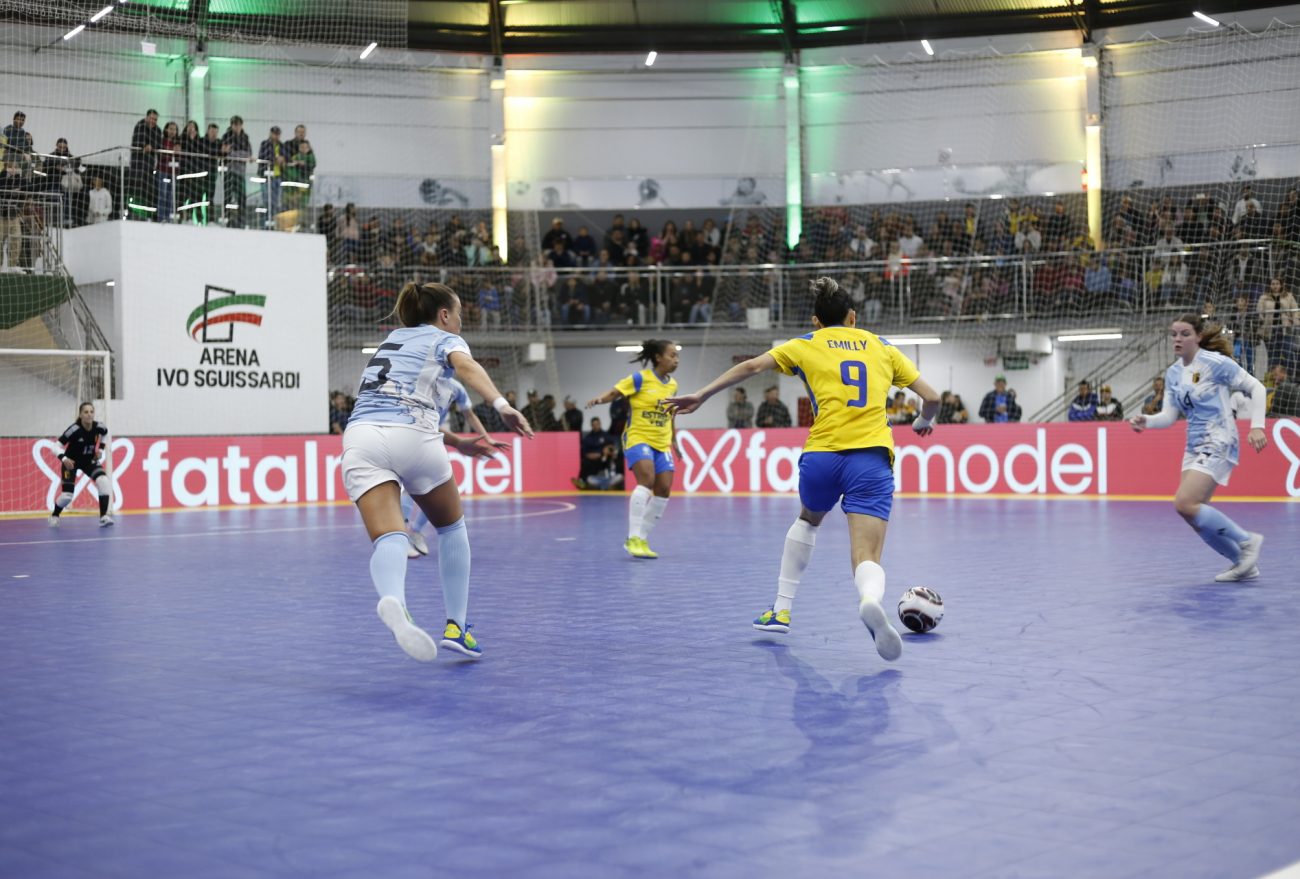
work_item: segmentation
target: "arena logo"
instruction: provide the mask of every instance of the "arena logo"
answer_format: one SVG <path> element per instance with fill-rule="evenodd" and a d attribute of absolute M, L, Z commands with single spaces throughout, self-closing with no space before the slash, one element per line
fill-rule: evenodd
<path fill-rule="evenodd" d="M 264 294 L 240 294 L 235 291 L 209 284 L 205 286 L 204 303 L 190 313 L 186 322 L 187 333 L 193 340 L 205 343 L 232 343 L 234 338 L 234 324 L 239 323 L 261 326 L 267 298 Z M 223 328 L 224 332 L 213 331 L 218 327 Z"/>

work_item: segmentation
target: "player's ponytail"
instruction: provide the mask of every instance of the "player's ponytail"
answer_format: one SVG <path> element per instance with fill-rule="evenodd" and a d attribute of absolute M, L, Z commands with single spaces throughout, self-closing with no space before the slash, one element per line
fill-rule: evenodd
<path fill-rule="evenodd" d="M 1188 313 L 1180 316 L 1175 322 L 1184 323 L 1192 327 L 1197 333 L 1199 337 L 1199 346 L 1204 349 L 1230 357 L 1234 354 L 1232 341 L 1221 324 L 1213 322 L 1207 322 L 1202 314 Z"/>
<path fill-rule="evenodd" d="M 850 298 L 834 279 L 827 277 L 820 277 L 810 282 L 810 287 L 814 297 L 813 312 L 823 327 L 843 324 L 852 306 Z"/>
<path fill-rule="evenodd" d="M 414 282 L 408 282 L 400 290 L 395 301 L 393 313 L 404 327 L 413 327 L 427 323 L 436 323 L 440 310 L 454 310 L 457 293 L 448 286 L 437 283 L 418 284 Z"/>
<path fill-rule="evenodd" d="M 671 340 L 661 339 L 651 339 L 643 341 L 641 351 L 629 362 L 639 362 L 648 368 L 653 368 L 657 358 L 668 350 L 668 346 L 675 344 Z"/>

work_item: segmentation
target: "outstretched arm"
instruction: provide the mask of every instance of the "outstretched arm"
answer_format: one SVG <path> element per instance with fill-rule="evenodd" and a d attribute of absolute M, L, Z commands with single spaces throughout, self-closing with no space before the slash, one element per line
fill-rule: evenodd
<path fill-rule="evenodd" d="M 494 441 L 477 415 L 474 411 L 472 407 L 466 405 L 464 413 L 468 424 L 476 433 L 479 440 L 494 448 L 501 449 L 507 448 L 509 444 L 502 442 Z"/>
<path fill-rule="evenodd" d="M 462 382 L 485 399 L 490 401 L 500 414 L 507 428 L 524 436 L 533 437 L 533 431 L 526 418 L 506 401 L 481 365 L 476 362 L 469 354 L 462 351 L 453 351 L 448 357 L 448 361 Z"/>
<path fill-rule="evenodd" d="M 587 401 L 584 408 L 589 409 L 596 405 L 602 405 L 613 401 L 624 396 L 617 388 L 613 388 L 600 395 Z"/>
<path fill-rule="evenodd" d="M 708 399 L 717 393 L 765 371 L 777 368 L 777 362 L 769 352 L 733 366 L 696 393 L 667 398 L 664 402 L 676 413 L 687 414 L 696 410 Z"/>

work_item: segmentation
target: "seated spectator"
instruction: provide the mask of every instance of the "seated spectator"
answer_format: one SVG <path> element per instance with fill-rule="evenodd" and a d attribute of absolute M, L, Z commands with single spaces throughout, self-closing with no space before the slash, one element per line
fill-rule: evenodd
<path fill-rule="evenodd" d="M 941 402 L 939 411 L 936 417 L 936 423 L 945 424 L 954 423 L 955 410 L 955 398 L 951 391 L 944 390 L 941 395 Z"/>
<path fill-rule="evenodd" d="M 474 412 L 488 433 L 497 433 L 505 431 L 504 423 L 496 410 L 486 399 L 472 407 Z M 514 391 L 506 391 L 505 396 L 510 406 L 514 408 L 516 395 Z"/>
<path fill-rule="evenodd" d="M 1000 375 L 995 378 L 995 386 L 993 390 L 987 393 L 983 399 L 979 409 L 979 416 L 989 423 L 1000 423 L 1017 422 L 1021 420 L 1022 410 L 1015 400 L 1015 390 L 1008 389 L 1005 376 Z"/>
<path fill-rule="evenodd" d="M 903 391 L 898 391 L 887 407 L 887 419 L 891 425 L 909 424 L 916 419 L 918 413 Z"/>
<path fill-rule="evenodd" d="M 1300 417 L 1300 386 L 1290 380 L 1287 368 L 1281 364 L 1274 364 L 1270 370 L 1273 380 L 1273 388 L 1268 400 L 1268 408 L 1267 413 L 1269 417 Z"/>
<path fill-rule="evenodd" d="M 1143 414 L 1150 415 L 1157 414 L 1162 410 L 1165 387 L 1165 382 L 1163 376 L 1158 376 L 1153 379 L 1152 392 L 1144 398 L 1141 410 Z"/>
<path fill-rule="evenodd" d="M 969 422 L 969 414 L 959 394 L 952 394 L 952 424 L 964 424 Z"/>
<path fill-rule="evenodd" d="M 1084 257 L 1084 287 L 1089 304 L 1100 304 L 1111 296 L 1113 279 L 1108 257 L 1103 254 L 1095 254 Z"/>
<path fill-rule="evenodd" d="M 499 328 L 502 324 L 502 314 L 505 307 L 501 293 L 493 279 L 488 277 L 482 277 L 480 281 L 477 297 L 477 304 L 479 311 L 480 328 L 492 327 Z"/>
<path fill-rule="evenodd" d="M 545 394 L 536 409 L 539 414 L 538 424 L 541 431 L 550 432 L 562 432 L 565 428 L 563 424 L 555 415 L 555 408 L 556 402 L 554 396 L 550 394 Z"/>
<path fill-rule="evenodd" d="M 1027 219 L 1022 222 L 1018 232 L 1014 235 L 1015 248 L 1018 253 L 1036 253 L 1042 249 L 1042 236 L 1033 219 Z"/>
<path fill-rule="evenodd" d="M 1098 421 L 1124 421 L 1124 415 L 1122 403 L 1113 397 L 1111 387 L 1107 385 L 1102 385 L 1095 417 Z"/>
<path fill-rule="evenodd" d="M 590 430 L 580 438 L 580 473 L 570 481 L 580 490 L 589 488 L 588 480 L 603 470 L 607 466 L 606 449 L 616 445 L 614 436 L 602 430 L 601 420 L 597 417 L 592 417 L 590 424 Z"/>
<path fill-rule="evenodd" d="M 586 226 L 581 226 L 572 241 L 571 248 L 580 267 L 585 267 L 593 264 L 596 258 L 598 249 L 597 243 Z"/>
<path fill-rule="evenodd" d="M 792 426 L 792 418 L 789 410 L 779 397 L 779 387 L 771 386 L 765 389 L 764 400 L 758 408 L 756 419 L 756 426 L 760 428 L 786 428 Z"/>
<path fill-rule="evenodd" d="M 331 434 L 341 435 L 346 427 L 350 414 L 350 408 L 347 404 L 347 398 L 342 392 L 333 391 L 330 398 L 329 425 Z"/>
<path fill-rule="evenodd" d="M 588 291 L 577 276 L 569 276 L 565 281 L 558 296 L 560 301 L 561 321 L 566 324 L 589 324 L 591 320 L 591 309 Z"/>
<path fill-rule="evenodd" d="M 557 242 L 561 244 L 560 251 L 570 251 L 572 243 L 572 237 L 564 228 L 564 220 L 560 217 L 553 217 L 551 229 L 542 237 L 541 246 L 544 253 L 553 251 Z"/>
<path fill-rule="evenodd" d="M 1089 382 L 1081 381 L 1078 386 L 1078 393 L 1069 406 L 1068 415 L 1068 421 L 1096 421 L 1099 402 L 1097 396 L 1091 390 Z"/>
<path fill-rule="evenodd" d="M 728 427 L 736 429 L 748 428 L 753 426 L 754 408 L 752 404 L 747 401 L 747 395 L 744 388 L 736 387 L 733 392 L 733 401 L 728 404 L 726 414 Z"/>

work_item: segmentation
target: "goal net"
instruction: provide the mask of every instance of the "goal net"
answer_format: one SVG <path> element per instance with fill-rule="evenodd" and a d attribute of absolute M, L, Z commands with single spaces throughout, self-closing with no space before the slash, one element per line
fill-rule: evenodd
<path fill-rule="evenodd" d="M 6 389 L 6 405 L 0 408 L 0 515 L 18 515 L 49 512 L 61 491 L 62 475 L 60 435 L 77 420 L 82 402 L 94 405 L 94 419 L 110 428 L 100 461 L 113 485 L 114 468 L 130 458 L 129 441 L 116 440 L 111 434 L 111 353 L 106 351 L 0 348 L 0 385 Z M 98 491 L 87 474 L 77 471 L 69 512 L 98 513 Z M 120 496 L 113 496 L 112 510 L 120 506 Z"/>

